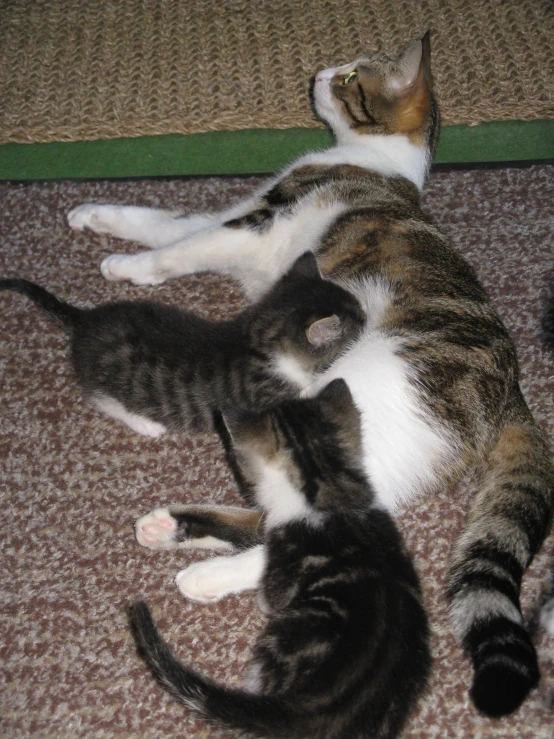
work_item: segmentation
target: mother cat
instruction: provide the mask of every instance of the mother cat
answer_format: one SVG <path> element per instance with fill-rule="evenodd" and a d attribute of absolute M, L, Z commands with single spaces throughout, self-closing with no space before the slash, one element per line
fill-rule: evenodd
<path fill-rule="evenodd" d="M 316 111 L 335 133 L 336 145 L 329 150 L 304 156 L 246 202 L 218 215 L 179 217 L 151 209 L 87 204 L 69 214 L 70 225 L 138 241 L 152 250 L 134 255 L 112 255 L 101 264 L 107 280 L 130 280 L 137 284 L 158 284 L 169 278 L 210 269 L 237 277 L 250 299 L 267 289 L 306 248 L 314 251 L 323 274 L 354 292 L 368 313 L 367 328 L 357 343 L 324 374 L 319 387 L 336 377 L 345 377 L 362 414 L 365 468 L 383 505 L 394 511 L 418 496 L 448 486 L 470 469 L 480 472 L 480 484 L 465 530 L 455 545 L 447 590 L 453 628 L 473 661 L 475 672 L 471 695 L 479 710 L 496 717 L 514 711 L 539 680 L 536 653 L 522 622 L 519 598 L 521 578 L 551 528 L 554 473 L 547 443 L 534 421 L 519 389 L 517 360 L 511 340 L 473 271 L 420 208 L 420 191 L 430 167 L 439 132 L 439 113 L 432 91 L 428 33 L 393 58 L 382 54 L 317 73 L 312 90 Z M 256 541 L 257 514 L 203 506 L 161 508 L 137 522 L 137 539 L 146 546 L 162 548 L 231 542 L 244 548 Z M 255 549 L 193 565 L 179 575 L 179 588 L 189 597 L 207 601 L 257 585 L 262 571 L 259 550 Z"/>

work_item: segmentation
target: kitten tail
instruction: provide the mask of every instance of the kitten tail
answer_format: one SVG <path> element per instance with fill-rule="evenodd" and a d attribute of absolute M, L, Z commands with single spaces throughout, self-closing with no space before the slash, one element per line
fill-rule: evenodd
<path fill-rule="evenodd" d="M 0 280 L 0 291 L 5 290 L 11 290 L 24 294 L 32 300 L 48 314 L 65 328 L 71 330 L 75 325 L 82 313 L 81 310 L 58 299 L 52 294 L 43 288 L 27 280 L 16 278 Z"/>
<path fill-rule="evenodd" d="M 186 707 L 227 728 L 237 729 L 255 734 L 261 737 L 285 737 L 290 738 L 303 736 L 299 731 L 299 716 L 295 715 L 290 706 L 277 698 L 247 692 L 239 689 L 227 688 L 210 681 L 177 660 L 160 635 L 147 605 L 140 600 L 128 609 L 132 632 L 139 652 L 159 682 L 169 690 L 176 699 Z"/>

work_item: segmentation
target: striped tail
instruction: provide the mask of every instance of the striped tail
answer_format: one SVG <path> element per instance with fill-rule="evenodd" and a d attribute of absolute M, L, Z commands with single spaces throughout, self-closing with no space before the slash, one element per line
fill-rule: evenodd
<path fill-rule="evenodd" d="M 144 602 L 138 601 L 129 610 L 131 626 L 139 652 L 156 677 L 173 695 L 184 706 L 225 727 L 250 732 L 261 737 L 286 737 L 290 739 L 303 735 L 301 717 L 295 714 L 288 704 L 274 697 L 250 693 L 243 690 L 227 688 L 210 681 L 177 660 L 160 635 L 148 607 Z"/>
<path fill-rule="evenodd" d="M 475 672 L 470 694 L 478 710 L 492 717 L 506 715 L 517 709 L 540 679 L 536 651 L 523 624 L 519 596 L 522 576 L 551 528 L 554 493 L 554 471 L 548 446 L 517 389 L 516 405 L 491 451 L 480 491 L 473 504 L 467 527 L 457 544 L 449 577 L 448 595 L 452 624 L 466 651 L 472 659 Z"/>
<path fill-rule="evenodd" d="M 52 294 L 43 288 L 25 279 L 12 278 L 0 280 L 0 290 L 10 290 L 22 293 L 28 297 L 65 328 L 71 330 L 75 325 L 83 311 L 58 299 Z"/>

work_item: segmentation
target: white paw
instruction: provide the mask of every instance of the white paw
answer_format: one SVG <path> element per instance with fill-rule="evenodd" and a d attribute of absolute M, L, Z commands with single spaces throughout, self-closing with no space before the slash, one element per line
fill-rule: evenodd
<path fill-rule="evenodd" d="M 213 603 L 230 594 L 240 592 L 244 589 L 240 571 L 233 561 L 233 557 L 217 557 L 200 562 L 191 565 L 178 573 L 175 580 L 178 588 L 182 595 L 190 600 L 205 604 Z"/>
<path fill-rule="evenodd" d="M 177 528 L 177 522 L 170 514 L 168 508 L 159 508 L 138 519 L 135 524 L 135 532 L 137 541 L 140 545 L 151 549 L 160 550 L 166 550 L 178 548 L 179 543 L 173 539 Z"/>
<path fill-rule="evenodd" d="M 236 555 L 217 557 L 194 564 L 179 572 L 176 578 L 176 583 L 181 593 L 187 598 L 200 603 L 213 603 L 230 594 L 258 588 L 261 580 L 265 564 L 265 549 L 260 545 Z"/>
<path fill-rule="evenodd" d="M 90 203 L 79 206 L 68 213 L 68 220 L 70 227 L 74 230 L 82 230 L 87 228 L 97 233 L 111 233 L 113 229 L 113 218 L 115 214 L 115 210 L 114 206 Z"/>
<path fill-rule="evenodd" d="M 158 438 L 167 431 L 166 427 L 162 424 L 140 416 L 135 416 L 132 420 L 128 420 L 127 422 L 131 429 L 139 434 L 153 438 Z"/>
<path fill-rule="evenodd" d="M 147 253 L 135 255 L 111 255 L 103 260 L 100 267 L 102 274 L 107 281 L 115 281 L 128 280 L 137 285 L 156 285 L 164 282 L 165 278 L 164 276 L 157 274 L 153 271 L 153 259 L 151 253 Z"/>
<path fill-rule="evenodd" d="M 554 598 L 550 599 L 542 609 L 540 618 L 541 624 L 550 634 L 554 636 Z"/>

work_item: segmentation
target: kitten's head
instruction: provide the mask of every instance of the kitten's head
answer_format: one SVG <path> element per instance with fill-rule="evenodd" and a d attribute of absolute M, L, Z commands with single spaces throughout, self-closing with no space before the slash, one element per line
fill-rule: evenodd
<path fill-rule="evenodd" d="M 260 414 L 230 410 L 224 412 L 223 416 L 231 437 L 238 462 L 245 477 L 255 490 L 258 505 L 269 513 L 282 508 L 282 519 L 287 520 L 287 506 L 293 518 L 295 510 L 303 510 L 296 497 L 311 511 L 322 512 L 333 510 L 353 511 L 366 508 L 371 501 L 370 490 L 362 468 L 362 450 L 360 415 L 345 380 L 336 379 L 323 388 L 316 397 L 286 402 Z"/>
<path fill-rule="evenodd" d="M 356 135 L 401 134 L 407 135 L 413 144 L 428 147 L 433 154 L 438 139 L 439 129 L 439 116 L 438 107 L 432 93 L 432 81 L 430 65 L 430 33 L 426 32 L 422 39 L 416 39 L 405 49 L 395 56 L 391 57 L 381 53 L 372 57 L 362 56 L 355 61 L 339 67 L 323 70 L 316 75 L 313 84 L 313 101 L 316 112 L 333 131 L 339 142 L 352 140 Z"/>
<path fill-rule="evenodd" d="M 320 372 L 326 367 L 352 342 L 356 339 L 365 324 L 366 316 L 358 300 L 349 292 L 338 285 L 322 277 L 313 252 L 305 252 L 291 267 L 253 309 L 252 339 L 259 346 L 282 355 L 295 357 L 304 370 Z"/>

